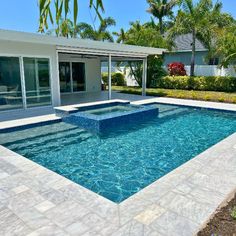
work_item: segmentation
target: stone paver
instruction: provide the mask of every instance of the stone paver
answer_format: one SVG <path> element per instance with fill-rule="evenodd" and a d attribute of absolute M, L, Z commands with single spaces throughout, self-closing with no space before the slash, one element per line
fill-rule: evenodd
<path fill-rule="evenodd" d="M 90 227 L 81 222 L 77 221 L 66 227 L 66 231 L 71 235 L 78 236 L 76 235 L 81 235 L 89 231 L 90 229 Z"/>
<path fill-rule="evenodd" d="M 36 209 L 41 212 L 45 212 L 50 209 L 54 207 L 55 205 L 51 202 L 47 200 L 35 206 Z"/>
<path fill-rule="evenodd" d="M 146 209 L 138 215 L 134 217 L 134 219 L 141 223 L 145 225 L 149 225 L 156 219 L 162 215 L 166 210 L 163 208 L 157 205 L 153 205 L 151 206 L 147 209 Z"/>
<path fill-rule="evenodd" d="M 150 225 L 150 229 L 151 228 L 162 234 L 167 236 L 171 236 L 175 235 L 182 236 L 194 235 L 198 229 L 199 226 L 194 222 L 176 213 L 169 211 L 167 211 L 157 219 Z"/>
<path fill-rule="evenodd" d="M 159 236 L 179 235 L 188 236 L 195 234 L 214 212 L 217 208 L 236 189 L 236 133 L 235 133 L 191 160 L 150 185 L 121 203 L 116 204 L 27 159 L 5 148 L 0 145 L 0 235 L 28 235 L 32 236 L 41 235 L 97 235 L 108 236 L 113 235 L 136 236 L 140 235 Z M 201 105 L 219 109 L 219 104 L 184 101 L 184 105 Z M 183 103 L 183 100 L 161 99 L 154 100 L 165 103 Z M 221 104 L 221 109 L 226 109 L 236 110 L 234 105 Z M 44 117 L 45 121 L 51 117 Z M 20 125 L 25 125 L 23 120 Z M 39 122 L 35 118 L 33 122 Z"/>
<path fill-rule="evenodd" d="M 20 185 L 20 186 L 13 188 L 12 191 L 16 194 L 18 194 L 29 190 L 29 188 L 28 187 L 24 185 Z"/>

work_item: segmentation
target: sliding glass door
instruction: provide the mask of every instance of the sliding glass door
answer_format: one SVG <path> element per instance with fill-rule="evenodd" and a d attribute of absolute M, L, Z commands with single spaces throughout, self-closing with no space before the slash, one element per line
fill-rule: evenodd
<path fill-rule="evenodd" d="M 19 57 L 0 57 L 0 111 L 12 109 L 24 108 L 23 107 L 22 92 L 21 79 L 20 66 L 20 62 Z"/>
<path fill-rule="evenodd" d="M 50 66 L 49 59 L 36 58 L 20 57 L 4 57 L 0 56 L 0 111 L 12 109 L 26 108 L 30 107 L 51 105 L 51 99 L 50 76 Z"/>
<path fill-rule="evenodd" d="M 68 62 L 60 62 L 59 64 L 59 68 L 60 84 L 60 91 L 63 93 L 68 92 L 72 92 L 71 85 L 71 78 L 70 63 Z"/>
<path fill-rule="evenodd" d="M 85 63 L 79 62 L 60 62 L 59 64 L 60 84 L 60 89 L 61 93 L 66 93 L 81 92 L 86 90 L 85 73 Z"/>
<path fill-rule="evenodd" d="M 49 59 L 29 58 L 25 58 L 23 59 L 24 65 L 24 71 L 25 83 L 26 95 L 27 107 L 42 106 L 50 105 L 51 103 L 51 99 L 50 78 L 50 74 Z"/>
<path fill-rule="evenodd" d="M 73 90 L 74 92 L 85 91 L 85 64 L 80 62 L 73 62 L 72 65 L 72 76 L 73 86 Z"/>

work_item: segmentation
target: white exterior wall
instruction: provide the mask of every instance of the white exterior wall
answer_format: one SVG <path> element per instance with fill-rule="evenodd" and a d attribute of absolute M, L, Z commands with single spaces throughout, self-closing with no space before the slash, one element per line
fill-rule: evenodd
<path fill-rule="evenodd" d="M 56 47 L 54 46 L 40 44 L 20 43 L 16 42 L 0 41 L 0 56 L 7 56 L 18 57 L 23 56 L 21 57 L 49 58 L 50 60 L 50 71 L 51 76 L 50 81 L 51 85 L 52 105 L 56 106 L 60 105 L 60 87 L 58 75 L 57 58 Z"/>
<path fill-rule="evenodd" d="M 195 65 L 195 75 L 198 76 L 236 76 L 236 72 L 234 68 L 233 67 L 225 68 L 219 68 L 218 66 L 206 65 Z M 190 75 L 190 66 L 185 66 L 185 68 L 187 72 L 188 75 Z"/>
<path fill-rule="evenodd" d="M 101 63 L 99 58 L 90 59 L 84 58 L 79 57 L 81 56 L 76 56 L 76 54 L 59 54 L 59 62 L 81 62 L 85 63 L 85 73 L 86 91 L 83 92 L 97 92 L 101 91 Z"/>

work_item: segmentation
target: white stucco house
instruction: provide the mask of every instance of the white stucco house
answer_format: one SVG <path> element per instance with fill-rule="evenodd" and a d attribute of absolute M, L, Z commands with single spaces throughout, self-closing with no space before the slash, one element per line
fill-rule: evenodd
<path fill-rule="evenodd" d="M 61 38 L 44 35 L 4 30 L 0 30 L 0 112 L 16 109 L 28 109 L 34 107 L 52 106 L 52 107 L 61 105 L 62 94 L 89 93 L 101 91 L 101 61 L 107 60 L 110 66 L 108 71 L 111 71 L 111 62 L 117 60 L 143 60 L 144 65 L 143 82 L 143 95 L 145 95 L 145 90 L 147 59 L 147 55 L 155 55 L 162 54 L 166 49 L 162 49 L 134 46 L 112 43 L 87 40 Z M 111 81 L 110 79 L 108 98 L 111 99 Z"/>

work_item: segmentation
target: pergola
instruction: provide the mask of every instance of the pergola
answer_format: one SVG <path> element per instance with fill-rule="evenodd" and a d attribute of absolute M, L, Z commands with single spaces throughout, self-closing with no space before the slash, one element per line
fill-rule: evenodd
<path fill-rule="evenodd" d="M 108 61 L 108 99 L 112 99 L 112 83 L 111 78 L 112 74 L 111 71 L 112 65 L 112 61 L 143 61 L 142 89 L 142 95 L 145 96 L 146 94 L 147 67 L 147 57 L 150 55 L 162 55 L 163 52 L 167 50 L 160 48 L 145 47 L 130 45 L 113 43 L 105 42 L 101 42 L 89 40 L 85 40 L 77 39 L 76 45 L 72 45 L 72 41 L 70 39 L 70 44 L 69 46 L 65 39 L 64 43 L 67 45 L 57 44 L 57 53 L 67 53 L 80 55 L 86 57 L 100 57 L 101 61 Z"/>

